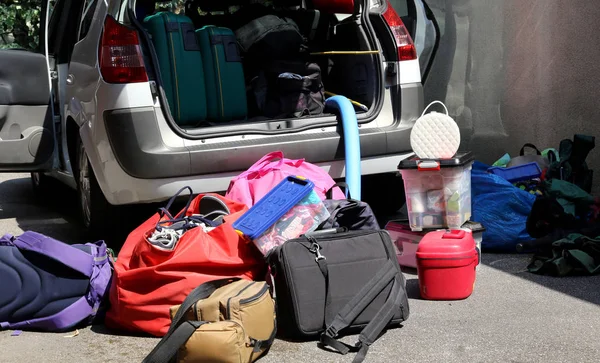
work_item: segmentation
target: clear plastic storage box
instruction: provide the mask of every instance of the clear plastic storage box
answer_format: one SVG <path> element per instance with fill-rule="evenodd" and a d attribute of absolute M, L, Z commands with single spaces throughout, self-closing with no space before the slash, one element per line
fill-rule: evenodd
<path fill-rule="evenodd" d="M 459 229 L 471 216 L 471 171 L 473 160 L 471 152 L 463 153 L 458 152 L 452 159 L 434 160 L 421 160 L 415 156 L 404 160 L 398 166 L 404 182 L 409 221 L 411 230 L 416 231 L 433 228 L 442 228 Z"/>

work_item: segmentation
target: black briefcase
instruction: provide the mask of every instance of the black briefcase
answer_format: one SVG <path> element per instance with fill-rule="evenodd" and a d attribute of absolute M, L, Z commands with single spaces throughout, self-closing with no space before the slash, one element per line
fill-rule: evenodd
<path fill-rule="evenodd" d="M 388 233 L 383 230 L 364 230 L 346 232 L 344 228 L 316 232 L 286 242 L 275 249 L 267 256 L 273 280 L 277 306 L 278 329 L 285 336 L 291 338 L 304 338 L 319 337 L 322 345 L 334 348 L 343 354 L 353 351 L 358 353 L 354 362 L 362 361 L 369 347 L 385 328 L 405 321 L 409 315 L 409 306 L 405 288 L 406 281 L 400 269 L 393 244 Z M 358 343 L 354 346 L 343 344 L 335 339 L 339 334 L 362 328 Z"/>

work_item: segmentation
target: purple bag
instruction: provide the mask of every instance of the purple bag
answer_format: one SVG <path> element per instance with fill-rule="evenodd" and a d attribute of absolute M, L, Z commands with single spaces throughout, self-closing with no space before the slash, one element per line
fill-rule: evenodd
<path fill-rule="evenodd" d="M 61 331 L 70 329 L 80 324 L 88 324 L 94 319 L 102 302 L 106 300 L 112 274 L 112 264 L 107 254 L 106 244 L 102 241 L 92 243 L 69 245 L 38 233 L 28 231 L 17 237 L 7 234 L 0 238 L 0 273 L 2 280 L 0 287 L 0 330 L 9 329 L 26 329 L 46 331 Z"/>

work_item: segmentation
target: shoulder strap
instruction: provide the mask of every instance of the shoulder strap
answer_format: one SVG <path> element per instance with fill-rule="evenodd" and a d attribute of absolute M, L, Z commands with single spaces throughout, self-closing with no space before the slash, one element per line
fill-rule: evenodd
<path fill-rule="evenodd" d="M 39 253 L 49 257 L 81 273 L 88 278 L 92 276 L 94 261 L 94 257 L 87 253 L 62 242 L 38 233 L 30 231 L 27 231 L 17 237 L 12 237 L 12 243 L 19 249 L 31 251 Z"/>
<path fill-rule="evenodd" d="M 396 311 L 400 308 L 401 304 L 400 284 L 397 279 L 394 279 L 390 294 L 385 302 L 375 316 L 360 333 L 358 341 L 355 347 L 358 348 L 358 353 L 354 358 L 353 363 L 359 363 L 363 361 L 369 348 L 375 341 L 393 317 Z"/>
<path fill-rule="evenodd" d="M 177 327 L 167 339 L 163 338 L 156 347 L 143 361 L 143 363 L 163 363 L 170 362 L 177 353 L 180 347 L 184 345 L 198 328 L 208 322 L 200 321 L 185 321 Z"/>
<path fill-rule="evenodd" d="M 388 260 L 378 272 L 345 306 L 335 317 L 331 324 L 329 324 L 324 333 L 322 333 L 320 341 L 325 346 L 330 346 L 338 351 L 342 354 L 346 354 L 351 351 L 359 352 L 355 358 L 354 363 L 360 362 L 364 359 L 369 346 L 374 342 L 392 318 L 400 303 L 400 293 L 397 278 L 398 271 L 395 267 L 392 261 Z M 391 292 L 386 301 L 375 316 L 362 331 L 359 337 L 359 342 L 353 347 L 337 341 L 335 338 L 341 330 L 349 326 L 358 316 L 390 283 L 393 283 Z"/>
<path fill-rule="evenodd" d="M 34 328 L 49 331 L 59 331 L 70 327 L 82 321 L 95 313 L 93 308 L 84 296 L 77 300 L 72 304 L 66 308 L 55 314 L 47 317 L 31 319 L 14 323 L 4 322 L 0 322 L 0 329 L 19 329 Z"/>
<path fill-rule="evenodd" d="M 208 297 L 214 293 L 217 289 L 235 281 L 240 280 L 240 278 L 227 278 L 207 282 L 202 284 L 193 290 L 185 299 L 179 308 L 172 320 L 169 330 L 156 346 L 148 355 L 142 363 L 162 363 L 167 362 L 175 355 L 177 351 L 189 338 L 193 333 L 196 328 L 193 328 L 195 323 L 202 323 L 188 321 L 184 323 L 185 314 L 193 305 L 197 301 Z"/>

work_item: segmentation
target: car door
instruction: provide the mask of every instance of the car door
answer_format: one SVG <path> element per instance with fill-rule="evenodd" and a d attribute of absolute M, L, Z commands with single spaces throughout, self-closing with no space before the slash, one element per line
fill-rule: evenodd
<path fill-rule="evenodd" d="M 31 0 L 25 2 L 0 4 L 0 172 L 13 171 L 31 171 L 46 170 L 52 167 L 55 147 L 54 116 L 53 101 L 51 95 L 51 67 L 48 61 L 46 40 L 47 19 L 51 9 L 48 0 Z"/>
<path fill-rule="evenodd" d="M 422 83 L 425 84 L 439 45 L 440 34 L 438 25 L 435 17 L 425 0 L 389 0 L 391 5 L 401 18 L 408 30 L 415 45 L 419 59 L 421 78 Z"/>
<path fill-rule="evenodd" d="M 425 0 L 414 0 L 414 10 L 408 15 L 416 18 L 416 26 L 414 39 L 417 50 L 421 70 L 422 82 L 426 83 L 430 69 L 435 55 L 439 45 L 440 35 L 439 28 L 435 17 Z"/>

